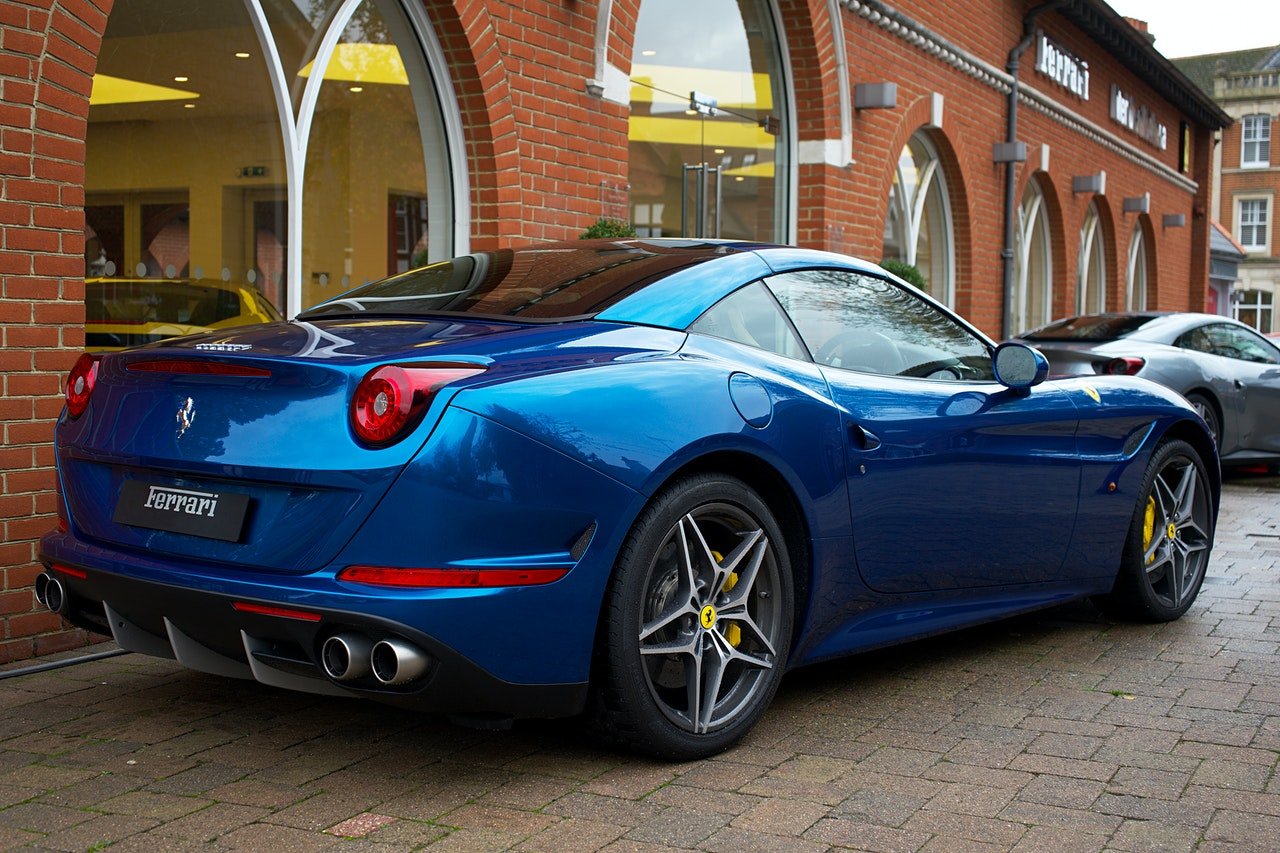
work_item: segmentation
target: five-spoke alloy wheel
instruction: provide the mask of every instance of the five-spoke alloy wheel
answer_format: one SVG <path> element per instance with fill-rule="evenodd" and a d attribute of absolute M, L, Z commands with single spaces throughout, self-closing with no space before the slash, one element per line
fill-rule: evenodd
<path fill-rule="evenodd" d="M 1198 453 L 1186 442 L 1176 440 L 1163 443 L 1153 454 L 1133 517 L 1122 563 L 1114 591 L 1101 602 L 1108 609 L 1129 617 L 1152 621 L 1167 621 L 1178 618 L 1191 606 L 1203 582 L 1213 540 L 1214 498 L 1205 467 Z"/>
<path fill-rule="evenodd" d="M 623 547 L 607 601 L 597 679 L 597 726 L 606 736 L 655 755 L 676 758 L 700 757 L 723 750 L 743 736 L 770 703 L 786 665 L 793 625 L 791 568 L 781 530 L 766 504 L 744 483 L 723 475 L 701 475 L 679 482 L 656 496 L 637 522 Z"/>

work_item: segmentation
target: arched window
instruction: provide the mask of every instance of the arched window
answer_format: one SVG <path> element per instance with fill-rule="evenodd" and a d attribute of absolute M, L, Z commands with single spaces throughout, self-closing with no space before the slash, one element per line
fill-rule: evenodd
<path fill-rule="evenodd" d="M 791 126 L 783 54 L 770 0 L 642 0 L 636 23 L 630 94 L 629 157 L 632 223 L 641 236 L 723 237 L 785 242 L 788 236 L 788 138 Z"/>
<path fill-rule="evenodd" d="M 1015 302 L 1012 313 L 1015 331 L 1023 331 L 1043 325 L 1052 319 L 1052 253 L 1048 218 L 1044 195 L 1035 179 L 1029 182 L 1018 211 L 1018 227 L 1015 254 Z"/>
<path fill-rule="evenodd" d="M 1129 246 L 1126 279 L 1126 310 L 1141 311 L 1147 308 L 1148 275 L 1144 233 L 1140 223 L 1134 229 Z"/>
<path fill-rule="evenodd" d="M 197 4 L 178 15 L 152 0 L 116 0 L 108 20 L 91 94 L 86 159 L 86 275 L 195 280 L 258 291 L 288 315 L 370 280 L 467 249 L 466 178 L 456 101 L 446 75 L 444 57 L 420 3 L 407 0 L 247 0 L 243 3 Z"/>
<path fill-rule="evenodd" d="M 920 271 L 934 297 L 949 305 L 954 305 L 954 271 L 953 230 L 949 200 L 944 175 L 936 150 L 923 133 L 916 133 L 902 150 L 897 162 L 886 215 L 883 256 L 913 265 Z"/>
<path fill-rule="evenodd" d="M 1076 297 L 1076 313 L 1081 314 L 1096 314 L 1106 310 L 1106 263 L 1104 239 L 1098 210 L 1096 202 L 1091 201 L 1087 209 L 1080 234 L 1080 244 L 1077 268 Z"/>

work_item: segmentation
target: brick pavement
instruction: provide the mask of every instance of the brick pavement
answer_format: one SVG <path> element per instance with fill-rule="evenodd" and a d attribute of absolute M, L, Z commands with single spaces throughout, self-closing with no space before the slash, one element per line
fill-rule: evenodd
<path fill-rule="evenodd" d="M 133 655 L 0 682 L 0 846 L 66 850 L 347 850 L 500 850 L 913 851 L 1280 850 L 1280 525 L 1280 478 L 1244 477 L 1228 483 L 1210 576 L 1196 605 L 1180 622 L 1157 626 L 1110 623 L 1084 603 L 798 672 L 788 678 L 773 708 L 744 744 L 712 760 L 670 765 L 604 752 L 584 740 L 573 722 L 523 724 L 511 733 L 481 733 L 374 704 L 315 698 L 189 672 L 170 662 Z"/>

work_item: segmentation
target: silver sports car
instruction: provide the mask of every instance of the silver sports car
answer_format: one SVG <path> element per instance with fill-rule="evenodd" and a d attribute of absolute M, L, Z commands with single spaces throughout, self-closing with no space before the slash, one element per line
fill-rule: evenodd
<path fill-rule="evenodd" d="M 1243 323 L 1222 316 L 1196 313 L 1136 312 L 1078 316 L 1057 321 L 1019 336 L 1039 348 L 1050 361 L 1051 373 L 1065 375 L 1137 375 L 1158 382 L 1182 394 L 1198 410 L 1217 439 L 1223 464 L 1280 463 L 1280 348 Z"/>

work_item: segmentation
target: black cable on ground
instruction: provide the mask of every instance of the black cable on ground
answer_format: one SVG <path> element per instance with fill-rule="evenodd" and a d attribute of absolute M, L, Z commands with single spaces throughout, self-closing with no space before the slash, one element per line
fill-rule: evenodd
<path fill-rule="evenodd" d="M 15 669 L 0 671 L 0 680 L 43 672 L 65 667 L 109 658 L 130 653 L 126 649 L 114 649 L 55 661 L 51 661 Z"/>

